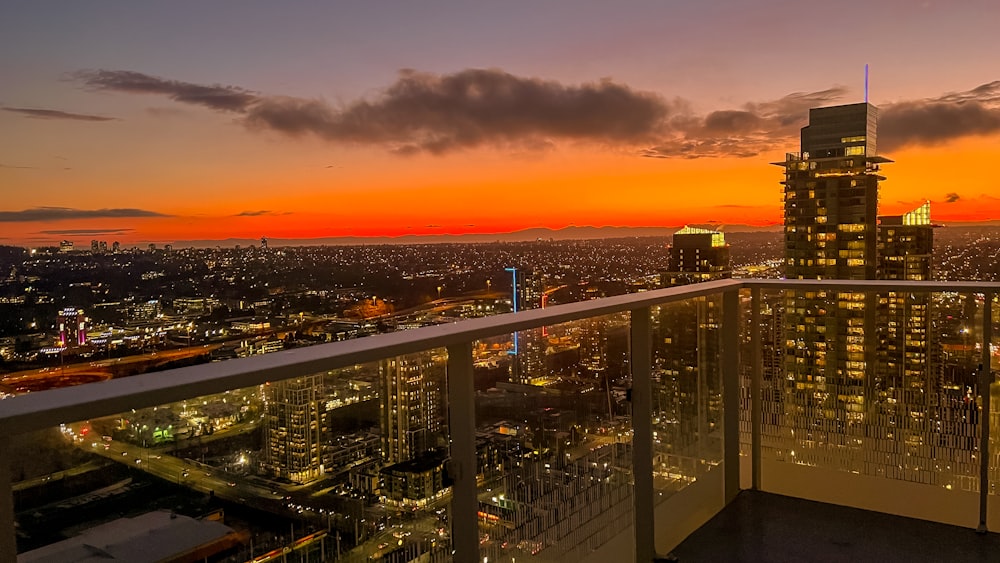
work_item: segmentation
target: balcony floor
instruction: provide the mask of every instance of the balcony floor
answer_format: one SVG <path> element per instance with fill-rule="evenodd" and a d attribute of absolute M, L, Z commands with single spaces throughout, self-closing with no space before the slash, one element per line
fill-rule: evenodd
<path fill-rule="evenodd" d="M 951 562 L 995 562 L 1000 560 L 1000 533 L 980 535 L 970 529 L 759 492 L 742 491 L 732 503 L 687 538 L 673 553 L 680 563 L 736 561 L 745 562 L 860 562 L 864 561 Z"/>

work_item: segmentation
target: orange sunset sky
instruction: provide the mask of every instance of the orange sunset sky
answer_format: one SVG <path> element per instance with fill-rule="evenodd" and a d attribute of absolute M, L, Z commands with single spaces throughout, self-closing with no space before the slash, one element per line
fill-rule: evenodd
<path fill-rule="evenodd" d="M 49 245 L 68 238 L 81 247 L 96 239 L 135 244 L 267 236 L 272 239 L 494 232 L 573 225 L 674 226 L 690 223 L 773 225 L 781 223 L 780 169 L 769 164 L 798 149 L 798 128 L 806 123 L 809 107 L 863 101 L 864 64 L 871 64 L 871 102 L 880 107 L 879 152 L 896 162 L 884 167 L 880 213 L 900 213 L 931 199 L 936 222 L 1000 220 L 1000 186 L 992 169 L 1000 154 L 1000 43 L 995 40 L 1000 8 L 996 2 L 846 2 L 831 10 L 788 2 L 615 3 L 578 1 L 471 6 L 459 2 L 329 4 L 290 7 L 261 2 L 174 2 L 150 6 L 64 3 L 23 3 L 4 9 L 0 30 L 0 244 Z"/>

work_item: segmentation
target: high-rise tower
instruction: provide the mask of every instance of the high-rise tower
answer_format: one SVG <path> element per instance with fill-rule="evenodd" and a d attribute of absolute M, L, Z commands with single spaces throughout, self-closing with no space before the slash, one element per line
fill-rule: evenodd
<path fill-rule="evenodd" d="M 546 353 L 548 346 L 545 327 L 517 331 L 513 336 L 509 382 L 516 384 L 529 385 L 542 379 L 547 375 Z M 512 276 L 512 312 L 542 307 L 543 293 L 542 279 L 529 269 L 505 268 Z"/>
<path fill-rule="evenodd" d="M 322 463 L 323 421 L 323 379 L 321 374 L 269 383 L 264 386 L 264 408 L 265 464 L 274 475 L 299 482 L 306 482 L 320 477 L 324 470 Z"/>
<path fill-rule="evenodd" d="M 935 348 L 939 343 L 932 333 L 936 327 L 930 322 L 931 299 L 929 293 L 889 292 L 879 294 L 877 324 L 877 359 L 875 368 L 875 401 L 880 411 L 892 416 L 896 425 L 904 431 L 926 432 L 932 420 L 939 393 L 939 364 Z M 933 228 L 930 216 L 930 202 L 902 215 L 881 217 L 878 229 L 878 279 L 908 281 L 927 281 L 931 276 L 933 241 Z"/>
<path fill-rule="evenodd" d="M 725 240 L 725 234 L 719 231 L 686 226 L 674 234 L 672 243 L 669 248 L 668 272 L 661 274 L 661 285 L 665 287 L 731 277 L 729 258 L 729 247 Z"/>
<path fill-rule="evenodd" d="M 446 374 L 446 360 L 441 354 L 432 351 L 385 359 L 379 363 L 380 384 L 380 415 L 383 459 L 388 465 L 412 460 L 431 450 L 445 445 L 447 433 Z"/>
<path fill-rule="evenodd" d="M 877 279 L 877 208 L 880 165 L 891 161 L 877 154 L 877 108 L 867 103 L 810 109 L 808 125 L 801 130 L 801 153 L 788 153 L 784 162 L 774 163 L 784 167 L 785 272 L 787 279 Z M 875 314 L 874 297 L 863 292 L 797 291 L 785 293 L 786 376 L 789 382 L 787 410 L 790 424 L 810 433 L 832 431 L 845 437 L 859 431 L 865 418 L 868 372 L 875 362 Z"/>
<path fill-rule="evenodd" d="M 696 447 L 704 445 L 712 428 L 719 420 L 721 401 L 721 388 L 719 384 L 720 331 L 721 309 L 718 300 L 710 298 L 696 298 L 654 308 L 655 345 L 654 394 L 658 420 L 671 421 L 655 429 L 666 438 L 662 442 L 671 444 L 673 453 L 683 456 L 697 456 Z M 729 250 L 723 232 L 686 226 L 674 234 L 670 247 L 667 272 L 661 273 L 661 284 L 664 288 L 731 277 Z"/>

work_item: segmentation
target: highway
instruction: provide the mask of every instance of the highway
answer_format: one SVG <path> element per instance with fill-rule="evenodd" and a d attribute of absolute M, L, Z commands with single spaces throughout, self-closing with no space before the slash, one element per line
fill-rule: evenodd
<path fill-rule="evenodd" d="M 161 351 L 118 358 L 98 360 L 84 363 L 77 363 L 59 367 L 51 367 L 10 373 L 0 378 L 0 383 L 18 393 L 42 390 L 110 379 L 134 370 L 143 371 L 152 367 L 209 354 L 221 346 L 217 345 L 205 345 L 193 347 Z"/>

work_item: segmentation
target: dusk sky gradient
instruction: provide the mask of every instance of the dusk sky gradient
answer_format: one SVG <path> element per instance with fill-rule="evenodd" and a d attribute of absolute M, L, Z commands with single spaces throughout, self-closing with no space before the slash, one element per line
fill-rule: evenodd
<path fill-rule="evenodd" d="M 1000 155 L 1000 3 L 993 0 L 958 2 L 612 2 L 576 0 L 534 3 L 384 2 L 168 2 L 8 2 L 0 15 L 0 244 L 49 245 L 65 238 L 85 247 L 92 238 L 135 243 L 255 237 L 288 238 L 496 232 L 573 225 L 672 226 L 688 223 L 780 224 L 782 170 L 769 164 L 798 149 L 798 128 L 806 123 L 808 107 L 863 101 L 864 64 L 871 64 L 871 101 L 881 108 L 879 152 L 896 162 L 884 167 L 880 213 L 900 213 L 931 199 L 936 222 L 1000 220 L 1000 183 L 992 170 Z"/>

